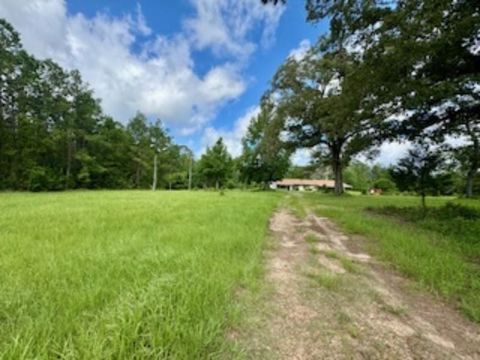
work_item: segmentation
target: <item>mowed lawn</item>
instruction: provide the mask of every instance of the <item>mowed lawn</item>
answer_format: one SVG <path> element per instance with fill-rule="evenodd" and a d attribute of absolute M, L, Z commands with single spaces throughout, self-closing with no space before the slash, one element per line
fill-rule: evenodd
<path fill-rule="evenodd" d="M 365 236 L 370 252 L 413 280 L 422 287 L 450 301 L 472 319 L 480 323 L 480 200 L 460 200 L 453 197 L 430 197 L 426 200 L 430 208 L 425 217 L 419 208 L 420 202 L 419 198 L 414 196 L 347 196 L 339 198 L 328 194 L 300 194 L 290 200 L 292 206 L 300 210 L 300 204 L 305 203 L 319 215 L 329 217 L 347 231 Z"/>
<path fill-rule="evenodd" d="M 235 316 L 238 289 L 252 287 L 261 277 L 262 248 L 268 227 L 268 219 L 283 195 L 276 193 L 229 192 L 223 196 L 215 192 L 96 191 L 61 193 L 0 193 L 0 355 L 1 359 L 44 358 L 166 358 L 189 359 L 215 357 L 226 349 L 226 333 Z"/>

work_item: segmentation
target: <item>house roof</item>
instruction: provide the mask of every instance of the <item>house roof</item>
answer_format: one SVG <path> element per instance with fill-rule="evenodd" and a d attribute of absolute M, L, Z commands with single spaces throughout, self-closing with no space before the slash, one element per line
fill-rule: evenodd
<path fill-rule="evenodd" d="M 286 178 L 288 179 L 283 179 L 275 182 L 277 186 L 312 186 L 330 188 L 334 188 L 335 184 L 334 180 L 326 180 L 304 179 L 290 179 Z M 344 183 L 344 188 L 352 188 L 352 186 Z"/>

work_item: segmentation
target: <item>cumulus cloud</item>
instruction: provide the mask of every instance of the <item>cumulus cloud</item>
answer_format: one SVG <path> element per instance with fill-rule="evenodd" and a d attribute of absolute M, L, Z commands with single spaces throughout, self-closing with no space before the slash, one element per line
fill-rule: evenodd
<path fill-rule="evenodd" d="M 384 166 L 387 166 L 396 164 L 400 158 L 404 157 L 407 153 L 408 149 L 412 147 L 411 142 L 386 142 L 379 147 L 377 156 L 373 159 L 367 159 L 365 155 L 361 154 L 356 157 L 358 160 L 372 164 L 378 163 Z M 292 155 L 291 160 L 294 165 L 301 166 L 305 166 L 311 163 L 315 149 L 302 148 L 295 151 Z"/>
<path fill-rule="evenodd" d="M 313 149 L 302 148 L 297 150 L 292 154 L 291 161 L 294 165 L 299 166 L 305 166 L 310 164 L 312 160 L 312 155 L 314 151 Z"/>
<path fill-rule="evenodd" d="M 365 153 L 358 154 L 354 158 L 360 161 L 365 162 L 371 165 L 378 164 L 385 166 L 395 165 L 402 157 L 406 156 L 408 150 L 412 147 L 412 143 L 408 141 L 399 142 L 397 141 L 393 141 L 389 142 L 385 142 L 377 148 L 375 149 L 377 152 L 373 158 L 368 157 Z"/>
<path fill-rule="evenodd" d="M 236 120 L 231 130 L 221 129 L 217 129 L 213 127 L 207 127 L 204 132 L 202 140 L 202 146 L 201 153 L 208 147 L 213 145 L 217 141 L 219 137 L 222 137 L 229 153 L 233 156 L 236 157 L 240 155 L 242 151 L 242 146 L 241 141 L 247 131 L 249 125 L 252 118 L 257 116 L 260 112 L 260 106 L 255 106 L 248 109 L 245 114 Z"/>
<path fill-rule="evenodd" d="M 395 165 L 398 161 L 398 160 L 406 155 L 408 150 L 411 146 L 411 142 L 386 142 L 381 145 L 379 149 L 379 153 L 377 158 L 372 162 L 378 163 L 384 166 Z"/>
<path fill-rule="evenodd" d="M 261 41 L 264 46 L 268 46 L 273 40 L 276 28 L 285 7 L 269 5 L 262 5 L 259 0 L 190 0 L 196 11 L 196 15 L 184 21 L 185 28 L 193 40 L 196 48 L 200 49 L 211 48 L 218 56 L 232 55 L 244 61 L 256 49 L 256 44 L 248 39 L 249 33 L 261 24 L 263 28 Z"/>
<path fill-rule="evenodd" d="M 311 48 L 311 44 L 310 40 L 306 39 L 305 39 L 300 42 L 300 43 L 298 47 L 291 50 L 288 57 L 291 58 L 295 59 L 297 61 L 301 61 L 305 56 L 310 49 Z"/>
<path fill-rule="evenodd" d="M 139 32 L 145 36 L 148 36 L 152 34 L 152 30 L 147 24 L 144 16 L 142 10 L 141 6 L 138 2 L 137 4 L 136 19 L 137 28 Z"/>
<path fill-rule="evenodd" d="M 181 128 L 185 134 L 201 129 L 214 117 L 219 108 L 227 102 L 239 97 L 247 87 L 242 73 L 245 61 L 255 49 L 255 43 L 248 39 L 253 30 L 261 26 L 264 38 L 272 37 L 282 12 L 282 8 L 262 7 L 258 0 L 191 0 L 195 10 L 193 15 L 184 21 L 184 26 L 178 33 L 168 37 L 153 33 L 146 20 L 139 4 L 133 12 L 122 17 L 113 17 L 101 12 L 90 18 L 80 13 L 69 14 L 64 0 L 1 0 L 0 13 L 20 32 L 25 48 L 40 58 L 51 58 L 67 69 L 79 69 L 83 77 L 92 87 L 96 96 L 101 99 L 105 112 L 124 122 L 138 110 L 145 112 L 148 116 L 159 117 L 171 126 Z M 223 58 L 205 74 L 196 74 L 193 51 L 208 49 Z"/>

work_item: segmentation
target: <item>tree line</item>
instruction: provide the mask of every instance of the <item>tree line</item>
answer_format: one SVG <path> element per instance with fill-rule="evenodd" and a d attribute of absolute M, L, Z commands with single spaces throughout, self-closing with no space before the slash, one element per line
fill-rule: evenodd
<path fill-rule="evenodd" d="M 90 189 L 151 188 L 162 188 L 177 189 L 181 188 L 233 186 L 239 179 L 235 164 L 221 139 L 204 153 L 199 161 L 195 161 L 192 150 L 183 145 L 176 144 L 160 120 L 151 123 L 140 111 L 124 125 L 103 112 L 99 100 L 95 99 L 91 89 L 82 79 L 78 70 L 67 71 L 51 60 L 38 60 L 23 49 L 19 35 L 8 21 L 0 19 L 0 189 L 46 191 L 86 188 Z"/>
<path fill-rule="evenodd" d="M 337 195 L 343 193 L 344 171 L 357 154 L 372 154 L 380 144 L 390 141 L 411 141 L 413 147 L 406 159 L 402 159 L 397 172 L 406 178 L 415 176 L 422 185 L 415 186 L 422 189 L 437 186 L 434 180 L 453 159 L 464 178 L 463 192 L 470 197 L 474 194 L 474 180 L 478 175 L 480 162 L 480 2 L 466 0 L 398 0 L 394 1 L 374 0 L 335 1 L 325 0 L 306 0 L 307 20 L 313 22 L 328 18 L 330 24 L 329 31 L 300 59 L 290 58 L 280 67 L 262 101 L 262 106 L 274 110 L 282 123 L 274 122 L 271 127 L 280 128 L 287 148 L 309 148 L 316 151 L 316 162 L 329 164 L 333 171 Z M 286 3 L 280 0 L 261 0 L 265 3 Z"/>
<path fill-rule="evenodd" d="M 480 3 L 466 0 L 449 1 L 443 0 L 358 0 L 350 1 L 306 0 L 307 17 L 312 23 L 325 18 L 330 22 L 329 31 L 300 58 L 289 58 L 280 66 L 262 100 L 259 114 L 252 119 L 242 142 L 243 153 L 235 159 L 229 154 L 221 138 L 197 160 L 186 146 L 175 144 L 160 120 L 151 122 L 139 112 L 125 125 L 104 114 L 100 104 L 76 71 L 66 71 L 49 59 L 41 61 L 28 54 L 22 47 L 18 33 L 5 20 L 0 20 L 0 189 L 31 190 L 57 190 L 81 188 L 215 188 L 253 185 L 267 187 L 270 182 L 302 171 L 304 176 L 317 176 L 291 165 L 290 157 L 298 148 L 309 148 L 314 154 L 312 165 L 316 170 L 329 168 L 335 181 L 335 193 L 342 194 L 344 182 L 353 182 L 359 153 L 373 159 L 380 144 L 390 141 L 410 141 L 413 145 L 407 156 L 376 183 L 369 182 L 369 187 L 388 188 L 392 183 L 400 191 L 416 191 L 421 194 L 459 192 L 472 197 L 480 163 Z M 449 179 L 454 179 L 455 186 L 447 186 Z M 260 0 L 275 3 L 286 1 Z"/>

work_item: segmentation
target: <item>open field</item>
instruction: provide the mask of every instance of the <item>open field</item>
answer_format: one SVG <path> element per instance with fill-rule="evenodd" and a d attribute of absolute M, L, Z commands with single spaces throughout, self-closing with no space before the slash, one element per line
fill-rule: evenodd
<path fill-rule="evenodd" d="M 335 196 L 317 193 L 228 192 L 223 196 L 216 192 L 97 191 L 43 194 L 19 193 L 0 193 L 0 359 L 45 358 L 216 358 L 249 357 L 310 358 L 317 355 L 322 358 L 361 353 L 369 357 L 422 357 L 427 354 L 477 355 L 480 333 L 478 326 L 468 321 L 455 307 L 476 322 L 480 322 L 480 246 L 477 238 L 479 202 L 429 197 L 428 202 L 433 209 L 424 217 L 416 211 L 419 198 L 402 196 Z M 445 207 L 448 202 L 465 205 L 465 208 Z M 442 327 L 446 320 L 452 326 Z"/>
<path fill-rule="evenodd" d="M 229 192 L 224 196 L 211 192 L 111 191 L 37 194 L 3 193 L 0 198 L 0 359 L 49 358 L 168 358 L 187 359 L 210 357 L 224 351 L 224 332 L 235 316 L 234 298 L 236 289 L 253 287 L 261 274 L 261 259 L 263 243 L 267 230 L 267 221 L 282 195 L 272 193 L 251 193 Z"/>

